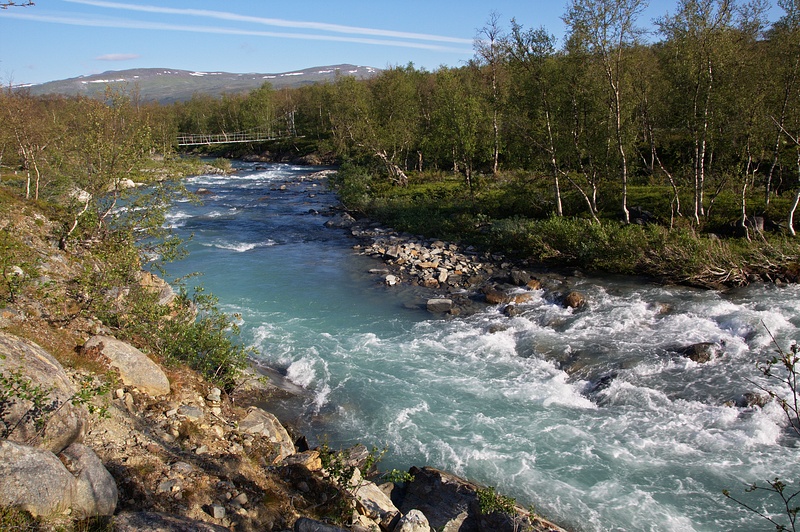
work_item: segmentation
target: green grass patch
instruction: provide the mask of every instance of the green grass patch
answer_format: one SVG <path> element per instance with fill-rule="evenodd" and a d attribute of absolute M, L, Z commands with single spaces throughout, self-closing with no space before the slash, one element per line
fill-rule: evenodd
<path fill-rule="evenodd" d="M 473 189 L 467 188 L 462 178 L 451 173 L 411 174 L 407 187 L 395 187 L 363 168 L 345 165 L 335 182 L 344 204 L 398 230 L 433 238 L 442 238 L 555 266 L 579 267 L 588 271 L 656 277 L 665 281 L 711 286 L 744 284 L 756 277 L 767 279 L 796 276 L 800 246 L 797 240 L 779 232 L 751 233 L 752 240 L 740 237 L 741 197 L 731 190 L 723 190 L 715 197 L 708 216 L 701 219 L 699 227 L 693 223 L 694 203 L 690 192 L 682 191 L 680 217 L 671 187 L 662 185 L 641 185 L 629 187 L 628 205 L 648 212 L 656 222 L 645 225 L 623 224 L 621 206 L 611 194 L 598 203 L 600 223 L 594 223 L 587 214 L 584 200 L 574 189 L 565 188 L 562 195 L 565 217 L 554 217 L 554 196 L 551 179 L 523 171 L 492 178 L 481 176 L 475 179 Z M 763 197 L 748 197 L 748 214 L 765 215 L 770 219 L 783 218 L 789 207 L 789 197 L 775 198 L 767 209 Z"/>

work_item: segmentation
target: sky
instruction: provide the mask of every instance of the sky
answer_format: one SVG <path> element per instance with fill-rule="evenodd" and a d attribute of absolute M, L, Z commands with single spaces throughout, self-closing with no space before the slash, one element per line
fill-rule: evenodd
<path fill-rule="evenodd" d="M 473 41 L 495 12 L 502 28 L 509 29 L 512 17 L 525 28 L 543 27 L 560 39 L 565 31 L 562 19 L 568 0 L 172 0 L 34 0 L 35 6 L 0 9 L 0 82 L 6 86 L 38 83 L 131 68 L 165 68 L 207 72 L 260 73 L 280 73 L 320 66 L 351 64 L 381 68 L 409 64 L 432 71 L 442 66 L 459 67 L 475 56 Z M 674 10 L 678 0 L 652 0 L 640 19 L 643 26 L 651 26 L 650 20 Z M 780 15 L 776 8 L 771 9 L 772 19 Z"/>

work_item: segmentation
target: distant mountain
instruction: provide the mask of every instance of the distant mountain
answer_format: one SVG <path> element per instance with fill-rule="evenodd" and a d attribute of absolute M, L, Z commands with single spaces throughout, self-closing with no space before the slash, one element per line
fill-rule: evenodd
<path fill-rule="evenodd" d="M 188 100 L 196 93 L 217 96 L 224 94 L 241 93 L 255 89 L 268 82 L 276 89 L 287 87 L 291 88 L 333 80 L 337 74 L 364 79 L 375 76 L 381 70 L 371 67 L 344 64 L 273 74 L 252 73 L 242 74 L 219 72 L 196 72 L 172 69 L 156 68 L 133 69 L 118 71 L 109 71 L 99 74 L 48 82 L 24 87 L 33 95 L 59 94 L 64 95 L 84 95 L 89 96 L 102 95 L 107 85 L 127 90 L 138 89 L 142 101 L 157 101 L 163 103 L 169 103 Z"/>

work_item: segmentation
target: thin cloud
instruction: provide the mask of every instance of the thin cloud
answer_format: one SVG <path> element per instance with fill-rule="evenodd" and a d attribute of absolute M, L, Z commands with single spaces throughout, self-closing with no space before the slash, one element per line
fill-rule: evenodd
<path fill-rule="evenodd" d="M 68 2 L 115 9 L 153 13 L 197 16 L 222 20 L 254 23 L 271 26 L 301 29 L 308 29 L 338 33 L 358 35 L 366 35 L 378 37 L 451 43 L 456 44 L 472 44 L 472 39 L 467 39 L 437 35 L 358 27 L 316 22 L 302 21 L 293 21 L 281 19 L 265 18 L 220 11 L 164 7 L 112 2 L 100 0 L 64 0 Z"/>
<path fill-rule="evenodd" d="M 329 35 L 275 32 L 251 30 L 213 26 L 193 26 L 110 18 L 86 18 L 58 16 L 52 16 L 30 13 L 11 12 L 2 14 L 4 18 L 12 18 L 59 24 L 80 26 L 114 28 L 188 32 L 210 34 L 238 35 L 303 40 L 343 42 L 385 46 L 412 48 L 455 53 L 471 53 L 472 50 L 462 49 L 434 44 L 362 37 L 352 37 Z"/>
<path fill-rule="evenodd" d="M 102 61 L 127 61 L 141 58 L 139 54 L 124 54 L 118 53 L 116 54 L 107 54 L 96 57 L 95 60 Z"/>

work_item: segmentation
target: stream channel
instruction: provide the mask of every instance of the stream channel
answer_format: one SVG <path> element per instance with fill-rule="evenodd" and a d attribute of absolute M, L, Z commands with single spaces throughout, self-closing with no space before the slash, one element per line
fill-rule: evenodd
<path fill-rule="evenodd" d="M 579 311 L 563 307 L 540 290 L 510 319 L 494 306 L 464 318 L 431 315 L 405 287 L 389 287 L 369 271 L 382 263 L 357 253 L 348 231 L 322 226 L 336 197 L 321 180 L 306 177 L 320 168 L 236 162 L 236 174 L 195 176 L 185 181 L 190 190 L 206 189 L 202 205 L 179 203 L 170 210 L 170 223 L 184 238 L 193 234 L 187 259 L 168 265 L 169 279 L 197 271 L 203 275 L 191 281 L 217 296 L 223 312 L 241 314 L 242 341 L 259 349 L 259 361 L 283 375 L 303 392 L 283 414 L 315 445 L 327 440 L 334 448 L 360 443 L 390 450 L 379 466 L 385 470 L 431 465 L 495 488 L 574 531 L 687 531 L 774 530 L 773 526 L 723 498 L 723 488 L 759 506 L 759 500 L 743 492 L 747 484 L 779 476 L 796 487 L 800 481 L 800 442 L 788 433 L 783 412 L 773 403 L 762 408 L 729 406 L 730 402 L 766 383 L 754 365 L 775 351 L 768 329 L 784 349 L 800 336 L 800 288 L 760 284 L 725 292 L 660 285 L 622 278 L 574 277 L 568 282 L 587 297 L 588 305 Z M 701 342 L 716 342 L 722 356 L 702 365 L 676 354 L 675 348 Z M 571 375 L 561 369 L 564 359 L 582 369 Z M 600 375 L 614 376 L 590 392 Z"/>

